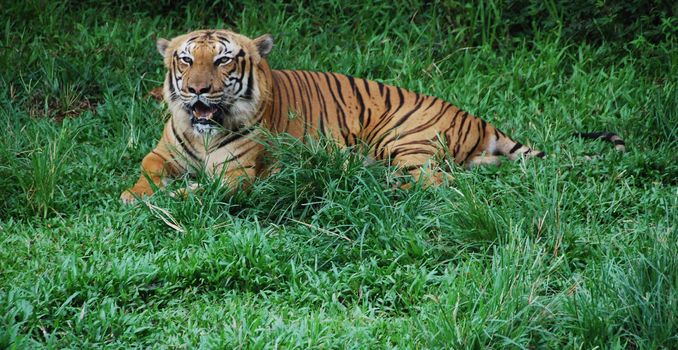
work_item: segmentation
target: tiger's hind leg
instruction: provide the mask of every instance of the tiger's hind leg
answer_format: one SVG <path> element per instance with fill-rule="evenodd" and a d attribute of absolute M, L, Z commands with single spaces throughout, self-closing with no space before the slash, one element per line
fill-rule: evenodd
<path fill-rule="evenodd" d="M 408 153 L 402 152 L 399 155 L 397 151 L 395 158 L 386 160 L 389 164 L 394 165 L 398 168 L 398 172 L 404 175 L 410 175 L 413 181 L 398 184 L 399 188 L 406 189 L 411 188 L 413 183 L 421 182 L 424 187 L 443 184 L 446 180 L 451 181 L 452 177 L 449 173 L 443 172 L 440 168 L 435 156 L 438 151 L 434 146 L 430 145 L 429 146 L 420 148 L 416 150 L 412 150 Z"/>
<path fill-rule="evenodd" d="M 432 185 L 440 185 L 445 183 L 445 181 L 450 181 L 453 179 L 452 175 L 441 170 L 436 168 L 418 167 L 418 168 L 408 171 L 415 181 L 422 181 L 425 188 Z"/>
<path fill-rule="evenodd" d="M 505 156 L 511 160 L 515 160 L 521 157 L 526 158 L 538 157 L 541 158 L 545 157 L 545 153 L 539 150 L 524 145 L 510 138 L 490 124 L 483 123 L 483 132 L 479 133 L 479 138 L 475 143 L 479 147 L 472 147 L 469 151 L 453 152 L 453 156 L 458 155 L 459 160 L 455 156 L 455 162 L 462 164 L 469 168 L 480 166 L 494 165 L 495 166 L 501 165 L 501 156 Z M 465 149 L 457 145 L 454 149 Z"/>
<path fill-rule="evenodd" d="M 512 139 L 494 127 L 494 132 L 491 136 L 489 149 L 486 151 L 493 155 L 503 155 L 512 160 L 517 160 L 519 157 L 530 158 L 534 157 L 543 158 L 547 155 L 542 151 L 523 145 L 523 144 Z"/>
<path fill-rule="evenodd" d="M 469 169 L 480 166 L 497 166 L 501 165 L 501 160 L 499 156 L 493 155 L 480 155 L 472 158 L 467 161 L 465 165 Z"/>
<path fill-rule="evenodd" d="M 442 171 L 439 169 L 419 166 L 412 169 L 402 169 L 404 173 L 409 174 L 412 178 L 414 182 L 407 182 L 399 185 L 400 189 L 410 189 L 414 183 L 421 181 L 422 184 L 425 188 L 433 185 L 437 186 L 453 180 L 453 176 L 450 174 Z"/>

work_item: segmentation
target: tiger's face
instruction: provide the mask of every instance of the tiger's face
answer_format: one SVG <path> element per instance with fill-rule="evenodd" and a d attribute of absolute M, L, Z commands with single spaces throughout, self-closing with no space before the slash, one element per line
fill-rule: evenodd
<path fill-rule="evenodd" d="M 192 128 L 197 135 L 211 135 L 223 130 L 234 130 L 249 120 L 256 111 L 261 99 L 260 89 L 257 83 L 258 64 L 272 49 L 273 41 L 270 35 L 265 35 L 253 40 L 233 32 L 222 30 L 200 30 L 177 37 L 170 41 L 161 38 L 157 42 L 158 51 L 163 55 L 165 64 L 168 69 L 164 85 L 164 97 L 170 108 L 174 117 Z"/>

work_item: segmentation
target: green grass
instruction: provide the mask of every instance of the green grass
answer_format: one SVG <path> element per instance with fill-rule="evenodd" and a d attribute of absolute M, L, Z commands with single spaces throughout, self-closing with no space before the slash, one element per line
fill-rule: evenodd
<path fill-rule="evenodd" d="M 162 2 L 131 7 L 110 0 L 110 6 L 31 1 L 4 5 L 0 35 L 0 197 L 0 348 L 314 348 L 678 348 L 678 74 L 676 38 L 669 32 L 661 42 L 591 43 L 544 32 L 505 40 L 494 21 L 497 3 L 487 2 L 470 23 L 479 27 L 451 28 L 442 8 L 413 2 L 399 5 L 334 2 L 281 4 L 192 3 L 177 10 Z M 515 138 L 547 151 L 547 159 L 503 164 L 500 168 L 453 169 L 454 181 L 446 186 L 405 190 L 392 186 L 401 179 L 382 164 L 364 166 L 360 152 L 340 150 L 325 141 L 302 144 L 286 138 L 278 138 L 280 171 L 243 192 L 228 197 L 215 180 L 202 179 L 208 190 L 181 200 L 160 193 L 146 205 L 122 206 L 118 194 L 137 179 L 140 161 L 160 135 L 166 110 L 144 95 L 163 80 L 163 67 L 152 40 L 206 27 L 230 27 L 252 37 L 268 32 L 277 38 L 270 60 L 272 67 L 335 71 L 373 79 L 441 97 L 485 118 Z M 571 138 L 574 130 L 611 130 L 625 137 L 628 153 L 615 153 L 610 145 Z M 475 30 L 481 41 L 465 40 Z M 171 186 L 178 188 L 190 180 L 181 179 Z M 586 155 L 602 155 L 590 162 Z"/>

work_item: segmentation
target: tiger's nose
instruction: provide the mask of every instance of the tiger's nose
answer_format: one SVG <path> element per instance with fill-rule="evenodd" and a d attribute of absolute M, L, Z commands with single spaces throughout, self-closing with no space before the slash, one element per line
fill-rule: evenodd
<path fill-rule="evenodd" d="M 197 84 L 193 85 L 189 85 L 188 88 L 189 92 L 195 94 L 201 94 L 208 93 L 211 89 L 211 85 L 202 85 Z"/>

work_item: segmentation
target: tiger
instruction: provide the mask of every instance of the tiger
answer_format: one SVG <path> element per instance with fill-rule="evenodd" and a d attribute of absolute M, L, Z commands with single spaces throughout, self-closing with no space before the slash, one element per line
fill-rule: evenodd
<path fill-rule="evenodd" d="M 273 48 L 273 38 L 269 33 L 252 39 L 232 31 L 220 29 L 206 29 L 183 34 L 170 40 L 159 38 L 155 44 L 167 69 L 163 85 L 163 96 L 171 115 L 166 122 L 161 138 L 153 150 L 144 157 L 141 163 L 141 174 L 135 184 L 120 195 L 122 202 L 129 204 L 163 187 L 165 180 L 192 173 L 198 167 L 217 177 L 230 189 L 248 185 L 267 170 L 262 160 L 266 153 L 263 137 L 285 133 L 300 139 L 322 135 L 326 136 L 343 147 L 363 146 L 368 150 L 370 158 L 388 163 L 417 181 L 422 180 L 428 184 L 441 184 L 444 180 L 439 167 L 444 160 L 469 168 L 482 165 L 500 165 L 502 156 L 511 160 L 547 156 L 544 152 L 514 140 L 493 125 L 439 98 L 409 91 L 400 87 L 338 73 L 295 70 L 272 70 L 266 60 Z M 606 139 L 621 151 L 625 142 L 614 133 L 581 133 L 581 137 Z"/>

